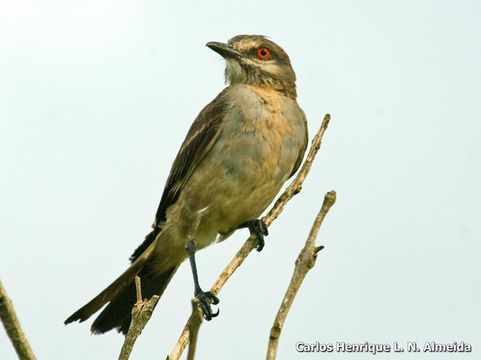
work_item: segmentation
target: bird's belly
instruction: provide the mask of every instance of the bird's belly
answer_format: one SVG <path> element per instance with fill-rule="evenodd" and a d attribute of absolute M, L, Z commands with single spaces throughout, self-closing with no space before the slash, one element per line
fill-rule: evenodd
<path fill-rule="evenodd" d="M 199 235 L 206 234 L 199 237 L 199 247 L 206 246 L 200 238 L 205 238 L 205 242 L 213 241 L 210 234 L 224 234 L 236 229 L 240 225 L 250 219 L 258 218 L 274 198 L 291 173 L 299 153 L 300 149 L 285 143 L 281 135 L 272 132 L 272 138 L 266 138 L 260 134 L 252 133 L 241 133 L 217 144 L 202 163 L 189 181 L 184 193 L 190 208 L 202 211 Z"/>

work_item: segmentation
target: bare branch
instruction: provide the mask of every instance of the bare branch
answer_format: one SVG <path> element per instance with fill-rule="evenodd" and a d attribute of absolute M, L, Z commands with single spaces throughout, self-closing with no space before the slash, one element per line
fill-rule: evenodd
<path fill-rule="evenodd" d="M 36 359 L 17 318 L 13 305 L 0 280 L 0 318 L 13 345 L 20 360 L 34 360 Z"/>
<path fill-rule="evenodd" d="M 317 253 L 324 248 L 321 246 L 316 247 L 315 242 L 321 225 L 327 213 L 336 200 L 336 195 L 335 191 L 330 191 L 325 195 L 323 204 L 315 220 L 305 244 L 296 261 L 294 272 L 289 285 L 277 314 L 270 332 L 269 342 L 267 351 L 266 360 L 275 360 L 280 336 L 285 320 L 297 293 L 307 273 L 315 264 Z"/>
<path fill-rule="evenodd" d="M 171 353 L 166 360 L 179 359 L 187 345 L 190 344 L 188 354 L 188 360 L 193 360 L 194 358 L 198 334 L 200 326 L 203 320 L 203 316 L 201 310 L 198 305 L 198 300 L 194 298 L 192 301 L 192 312 L 182 332 L 181 336 L 175 346 Z"/>
<path fill-rule="evenodd" d="M 128 332 L 126 336 L 118 360 L 125 360 L 129 359 L 133 347 L 138 337 L 149 320 L 155 307 L 155 306 L 159 299 L 159 295 L 155 295 L 149 300 L 142 300 L 141 285 L 140 279 L 137 275 L 135 278 L 135 283 L 137 300 L 132 309 L 132 318 Z"/>
<path fill-rule="evenodd" d="M 189 323 L 189 346 L 187 360 L 194 360 L 197 342 L 199 330 L 203 320 L 203 316 L 202 311 L 199 307 L 198 300 L 194 298 L 192 301 L 192 314 L 191 314 L 193 321 Z"/>
<path fill-rule="evenodd" d="M 303 183 L 310 170 L 315 157 L 320 147 L 324 133 L 328 126 L 330 121 L 330 115 L 326 114 L 318 131 L 312 141 L 309 152 L 301 168 L 296 177 L 277 200 L 266 216 L 262 219 L 268 227 L 278 216 L 279 216 L 287 202 L 295 195 L 301 191 Z M 216 280 L 211 289 L 212 293 L 217 295 L 228 280 L 236 270 L 243 262 L 254 248 L 256 244 L 256 240 L 255 236 L 250 236 Z M 188 324 L 193 321 L 193 315 L 191 315 L 188 320 L 172 352 L 167 358 L 169 360 L 178 360 L 189 341 L 189 328 Z"/>

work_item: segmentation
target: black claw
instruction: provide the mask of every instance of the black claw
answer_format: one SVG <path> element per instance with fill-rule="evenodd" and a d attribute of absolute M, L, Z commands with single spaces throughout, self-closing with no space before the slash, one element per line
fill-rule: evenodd
<path fill-rule="evenodd" d="M 218 305 L 219 301 L 218 297 L 216 296 L 210 291 L 205 292 L 199 289 L 200 290 L 196 291 L 195 297 L 199 300 L 199 306 L 201 307 L 203 314 L 204 318 L 208 321 L 209 321 L 213 318 L 218 316 L 219 314 L 219 310 L 216 311 L 218 312 L 213 312 L 211 306 L 211 304 Z"/>
<path fill-rule="evenodd" d="M 214 295 L 211 291 L 207 291 L 209 292 L 206 292 L 206 295 L 210 298 L 212 299 L 212 304 L 216 305 L 219 304 L 220 301 L 218 297 Z"/>
<path fill-rule="evenodd" d="M 263 249 L 265 244 L 264 237 L 268 235 L 268 231 L 267 226 L 264 221 L 263 221 L 259 219 L 255 219 L 246 222 L 241 225 L 240 227 L 246 227 L 249 229 L 250 233 L 255 235 L 257 239 L 256 249 L 259 253 Z"/>
<path fill-rule="evenodd" d="M 260 252 L 261 251 L 262 251 L 265 245 L 265 242 L 263 236 L 261 235 L 256 234 L 257 238 L 256 251 Z"/>

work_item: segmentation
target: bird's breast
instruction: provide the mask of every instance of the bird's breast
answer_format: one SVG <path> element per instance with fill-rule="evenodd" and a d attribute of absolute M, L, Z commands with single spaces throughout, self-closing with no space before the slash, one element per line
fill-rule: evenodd
<path fill-rule="evenodd" d="M 179 200 L 178 208 L 185 212 L 198 214 L 203 212 L 199 232 L 206 235 L 200 236 L 198 246 L 202 247 L 212 241 L 212 234 L 229 233 L 245 221 L 259 217 L 272 201 L 292 172 L 296 163 L 304 150 L 307 132 L 304 114 L 294 100 L 268 91 L 243 86 L 233 90 L 230 96 L 228 109 L 223 120 L 220 134 L 215 144 L 193 173 L 183 190 Z M 178 218 L 188 217 L 179 213 Z"/>
<path fill-rule="evenodd" d="M 259 181 L 266 181 L 270 180 L 284 182 L 289 174 L 291 173 L 305 142 L 306 128 L 304 115 L 294 100 L 280 95 L 277 91 L 248 86 L 242 86 L 239 90 L 224 123 L 222 141 L 219 147 L 226 155 L 222 161 L 227 172 L 244 180 Z"/>
<path fill-rule="evenodd" d="M 295 101 L 280 95 L 276 92 L 247 87 L 242 88 L 236 93 L 223 123 L 222 132 L 217 142 L 202 164 L 203 170 L 211 176 L 212 180 L 208 188 L 209 198 L 204 201 L 218 220 L 219 232 L 227 232 L 244 221 L 259 217 L 276 195 L 293 170 L 298 158 L 302 155 L 306 138 L 306 127 L 304 114 Z"/>

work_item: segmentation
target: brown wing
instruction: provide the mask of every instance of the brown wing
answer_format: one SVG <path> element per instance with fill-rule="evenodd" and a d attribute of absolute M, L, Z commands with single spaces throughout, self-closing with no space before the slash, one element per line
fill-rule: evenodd
<path fill-rule="evenodd" d="M 305 152 L 307 148 L 308 138 L 307 121 L 304 113 L 301 109 L 300 113 L 302 117 L 302 120 L 305 126 L 305 135 L 303 139 L 303 143 L 297 159 L 293 169 L 289 177 L 290 178 L 296 173 L 303 160 Z"/>
<path fill-rule="evenodd" d="M 166 221 L 166 212 L 169 207 L 176 202 L 182 189 L 197 166 L 213 146 L 217 139 L 220 133 L 220 126 L 223 120 L 226 107 L 225 90 L 202 110 L 193 123 L 174 161 L 162 195 L 158 209 L 156 213 L 153 231 L 147 235 L 144 242 L 135 250 L 130 259 L 131 261 L 135 261 L 142 253 L 155 239 L 161 228 L 162 223 Z"/>

